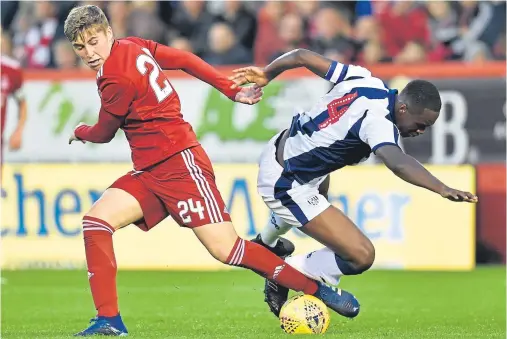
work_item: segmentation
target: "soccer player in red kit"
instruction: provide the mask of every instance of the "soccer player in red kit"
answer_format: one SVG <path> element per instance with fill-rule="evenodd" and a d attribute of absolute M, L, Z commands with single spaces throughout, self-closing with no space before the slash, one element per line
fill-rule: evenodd
<path fill-rule="evenodd" d="M 1 59 L 0 57 L 1 68 L 0 72 L 1 76 L 1 97 L 0 138 L 1 142 L 0 149 L 0 180 L 1 178 L 1 169 L 3 161 L 4 131 L 6 119 L 8 97 L 13 97 L 17 103 L 19 109 L 17 126 L 9 139 L 8 146 L 11 151 L 19 150 L 21 146 L 22 136 L 27 114 L 27 109 L 26 102 L 22 94 L 23 74 L 21 67 L 18 61 L 14 60 L 11 56 L 11 46 L 10 39 L 5 31 L 1 30 Z"/>
<path fill-rule="evenodd" d="M 127 335 L 127 330 L 120 316 L 117 298 L 116 281 L 117 267 L 111 238 L 116 230 L 133 223 L 146 232 L 170 215 L 180 226 L 191 228 L 213 257 L 225 264 L 247 268 L 288 288 L 317 296 L 330 307 L 347 316 L 353 296 L 338 293 L 329 287 L 307 278 L 263 246 L 239 238 L 216 185 L 212 165 L 190 126 L 182 117 L 180 99 L 162 69 L 180 69 L 212 85 L 232 100 L 247 104 L 254 104 L 260 100 L 262 92 L 256 87 L 231 90 L 233 83 L 195 55 L 139 38 L 114 39 L 112 30 L 104 14 L 98 7 L 89 5 L 74 8 L 66 19 L 64 30 L 76 53 L 88 66 L 97 72 L 97 82 L 101 103 L 98 121 L 94 126 L 78 125 L 69 141 L 108 143 L 120 128 L 124 131 L 131 148 L 134 170 L 116 180 L 84 216 L 82 222 L 89 281 L 94 302 L 98 313 L 91 326 L 76 335 L 85 336 L 98 334 L 116 336 Z"/>

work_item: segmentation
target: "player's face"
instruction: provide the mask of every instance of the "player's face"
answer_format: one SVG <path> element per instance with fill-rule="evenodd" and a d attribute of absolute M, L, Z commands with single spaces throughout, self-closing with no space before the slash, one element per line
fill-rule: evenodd
<path fill-rule="evenodd" d="M 410 111 L 404 103 L 400 108 L 396 119 L 398 128 L 402 137 L 415 137 L 420 135 L 424 133 L 426 129 L 434 124 L 438 117 L 439 113 L 428 109 L 424 109 L 424 111 L 414 113 Z"/>
<path fill-rule="evenodd" d="M 92 28 L 85 31 L 77 37 L 77 39 L 72 43 L 75 52 L 82 60 L 82 61 L 92 69 L 98 71 L 108 58 L 110 54 L 113 41 L 113 36 L 111 28 L 109 26 L 105 31 L 101 29 L 96 29 Z"/>

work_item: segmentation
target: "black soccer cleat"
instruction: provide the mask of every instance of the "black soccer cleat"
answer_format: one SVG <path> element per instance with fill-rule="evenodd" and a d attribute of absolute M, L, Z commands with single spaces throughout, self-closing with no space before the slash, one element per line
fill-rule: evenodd
<path fill-rule="evenodd" d="M 294 245 L 290 240 L 280 237 L 279 238 L 275 246 L 276 247 L 271 247 L 263 242 L 260 235 L 259 233 L 255 238 L 250 241 L 259 244 L 268 249 L 273 253 L 278 256 L 284 259 L 289 256 L 295 251 L 295 247 Z"/>
<path fill-rule="evenodd" d="M 264 300 L 268 305 L 270 309 L 273 314 L 278 317 L 281 309 L 284 304 L 288 298 L 289 289 L 274 282 L 269 280 L 270 279 L 265 279 L 265 286 L 264 290 L 265 298 Z M 271 247 L 264 243 L 261 238 L 259 233 L 256 238 L 250 241 L 261 245 L 268 249 L 273 253 L 278 256 L 284 259 L 289 256 L 294 252 L 295 248 L 294 244 L 287 239 L 283 238 L 279 238 L 275 246 L 276 247 Z"/>
<path fill-rule="evenodd" d="M 271 312 L 277 317 L 279 317 L 280 312 L 283 305 L 284 305 L 288 298 L 289 289 L 274 282 L 265 278 L 265 286 L 264 291 L 265 297 L 264 301 L 268 304 Z"/>

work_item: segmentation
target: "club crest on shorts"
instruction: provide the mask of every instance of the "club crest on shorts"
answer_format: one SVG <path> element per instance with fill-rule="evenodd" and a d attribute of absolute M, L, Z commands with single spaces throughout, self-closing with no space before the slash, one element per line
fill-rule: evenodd
<path fill-rule="evenodd" d="M 313 196 L 309 198 L 308 199 L 307 201 L 310 205 L 317 206 L 319 202 L 319 200 L 318 196 Z"/>

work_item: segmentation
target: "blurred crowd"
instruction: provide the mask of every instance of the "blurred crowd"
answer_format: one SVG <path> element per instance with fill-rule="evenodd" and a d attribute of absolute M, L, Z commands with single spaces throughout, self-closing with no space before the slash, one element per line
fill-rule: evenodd
<path fill-rule="evenodd" d="M 60 1 L 56 2 L 46 1 L 1 1 L 2 26 L 11 36 L 14 56 L 27 68 L 54 68 L 69 69 L 83 67 L 76 58 L 63 33 L 63 23 L 70 9 L 78 4 L 93 4 L 102 8 L 108 17 L 116 37 L 138 36 L 192 52 L 214 65 L 251 64 L 264 65 L 293 48 L 308 48 L 341 62 L 365 64 L 388 62 L 403 64 L 457 60 L 468 62 L 482 62 L 486 60 L 505 60 L 506 44 L 506 5 L 504 1 L 257 1 Z"/>

